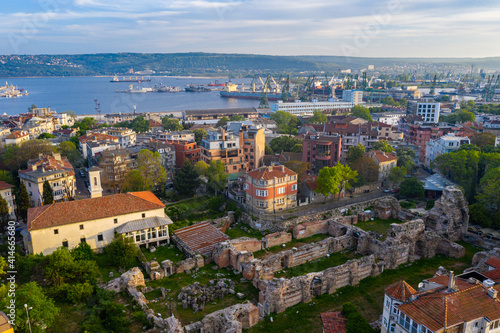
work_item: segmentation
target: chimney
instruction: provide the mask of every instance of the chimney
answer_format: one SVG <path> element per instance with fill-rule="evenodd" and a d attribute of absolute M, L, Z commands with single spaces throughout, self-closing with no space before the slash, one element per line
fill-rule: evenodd
<path fill-rule="evenodd" d="M 492 299 L 496 300 L 498 295 L 498 291 L 496 290 L 492 287 L 488 289 L 488 297 L 489 295 Z"/>
<path fill-rule="evenodd" d="M 284 169 L 284 165 L 281 165 L 281 171 L 284 172 L 285 170 Z"/>
<path fill-rule="evenodd" d="M 222 140 L 225 141 L 225 132 L 224 128 L 221 128 L 221 130 Z"/>
<path fill-rule="evenodd" d="M 455 282 L 454 272 L 450 271 L 449 278 L 448 288 L 448 292 L 454 292 L 455 287 L 456 289 Z"/>

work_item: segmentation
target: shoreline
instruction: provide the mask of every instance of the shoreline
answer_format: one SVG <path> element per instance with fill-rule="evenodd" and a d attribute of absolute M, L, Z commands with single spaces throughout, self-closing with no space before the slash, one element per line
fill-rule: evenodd
<path fill-rule="evenodd" d="M 121 74 L 119 75 L 92 75 L 84 76 L 86 75 L 64 76 L 32 76 L 10 77 L 0 77 L 0 80 L 17 79 L 47 78 L 45 79 L 54 78 L 112 78 L 116 76 L 119 77 L 129 77 L 131 76 L 155 78 L 155 77 L 162 78 L 166 77 L 169 78 L 177 78 L 182 79 L 180 78 L 199 79 L 218 79 L 229 80 L 229 78 L 225 76 L 221 77 L 196 76 L 187 76 L 171 75 L 173 76 L 167 75 L 150 75 L 128 74 Z M 244 77 L 236 79 L 246 79 Z"/>

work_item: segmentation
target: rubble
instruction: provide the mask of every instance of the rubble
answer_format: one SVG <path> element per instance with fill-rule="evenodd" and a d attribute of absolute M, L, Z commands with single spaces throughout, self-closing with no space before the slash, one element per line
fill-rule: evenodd
<path fill-rule="evenodd" d="M 182 302 L 182 308 L 185 309 L 189 307 L 193 309 L 195 312 L 202 311 L 206 303 L 211 302 L 217 299 L 223 299 L 226 295 L 234 293 L 235 282 L 224 278 L 216 281 L 210 280 L 208 285 L 200 285 L 197 281 L 193 284 L 183 287 L 178 295 L 177 300 Z"/>

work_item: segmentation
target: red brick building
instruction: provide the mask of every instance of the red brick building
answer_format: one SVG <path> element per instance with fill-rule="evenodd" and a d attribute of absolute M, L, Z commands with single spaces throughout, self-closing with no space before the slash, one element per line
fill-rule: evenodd
<path fill-rule="evenodd" d="M 302 161 L 310 163 L 310 171 L 316 174 L 324 167 L 331 167 L 340 161 L 342 144 L 340 136 L 322 136 L 319 134 L 310 135 L 306 135 L 303 141 L 302 156 Z"/>
<path fill-rule="evenodd" d="M 297 206 L 297 173 L 281 165 L 277 166 L 262 167 L 247 173 L 246 179 L 244 185 L 244 189 L 246 193 L 246 203 L 249 209 L 259 211 L 272 213 Z"/>
<path fill-rule="evenodd" d="M 181 140 L 166 140 L 166 142 L 174 146 L 175 152 L 175 158 L 176 162 L 175 164 L 176 168 L 181 168 L 185 164 L 186 160 L 190 160 L 194 164 L 200 160 L 201 151 L 199 147 L 197 146 L 196 142 L 185 141 Z"/>

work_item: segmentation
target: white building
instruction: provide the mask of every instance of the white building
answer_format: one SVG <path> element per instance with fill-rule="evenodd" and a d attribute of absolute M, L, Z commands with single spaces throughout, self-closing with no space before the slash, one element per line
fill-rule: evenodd
<path fill-rule="evenodd" d="M 15 211 L 14 196 L 12 190 L 13 186 L 3 181 L 0 181 L 0 195 L 7 203 L 9 215 L 12 220 L 15 220 L 16 216 L 15 215 Z"/>
<path fill-rule="evenodd" d="M 373 113 L 371 118 L 375 121 L 381 122 L 390 125 L 398 125 L 400 118 L 404 117 L 406 116 L 406 112 L 403 111 L 399 112 L 391 112 Z"/>
<path fill-rule="evenodd" d="M 419 102 L 418 104 L 417 102 L 416 114 L 422 116 L 422 117 L 425 123 L 426 122 L 439 123 L 440 109 L 440 103 L 438 102 Z"/>
<path fill-rule="evenodd" d="M 362 104 L 363 103 L 362 98 L 363 100 L 363 91 L 361 90 L 343 90 L 342 95 L 342 101 L 351 103 L 354 105 Z"/>
<path fill-rule="evenodd" d="M 195 134 L 192 132 L 188 130 L 182 130 L 180 131 L 176 131 L 160 133 L 158 136 L 159 141 L 160 140 L 167 141 L 177 141 L 177 140 L 193 142 L 195 141 Z"/>
<path fill-rule="evenodd" d="M 279 101 L 276 103 L 271 103 L 271 112 L 283 111 L 298 116 L 313 115 L 315 110 L 326 111 L 330 111 L 342 109 L 348 109 L 355 105 L 351 102 L 339 101 L 321 101 L 303 102 L 299 100 L 294 101 L 296 102 L 286 102 Z"/>
<path fill-rule="evenodd" d="M 426 144 L 426 148 L 425 165 L 430 167 L 430 164 L 437 156 L 454 151 L 459 149 L 461 145 L 466 144 L 470 144 L 469 138 L 465 137 L 458 137 L 451 133 L 446 135 L 445 135 L 438 139 L 432 140 L 432 139 Z"/>
<path fill-rule="evenodd" d="M 495 147 L 499 146 L 500 144 L 500 134 L 498 135 L 497 136 L 495 140 Z"/>

